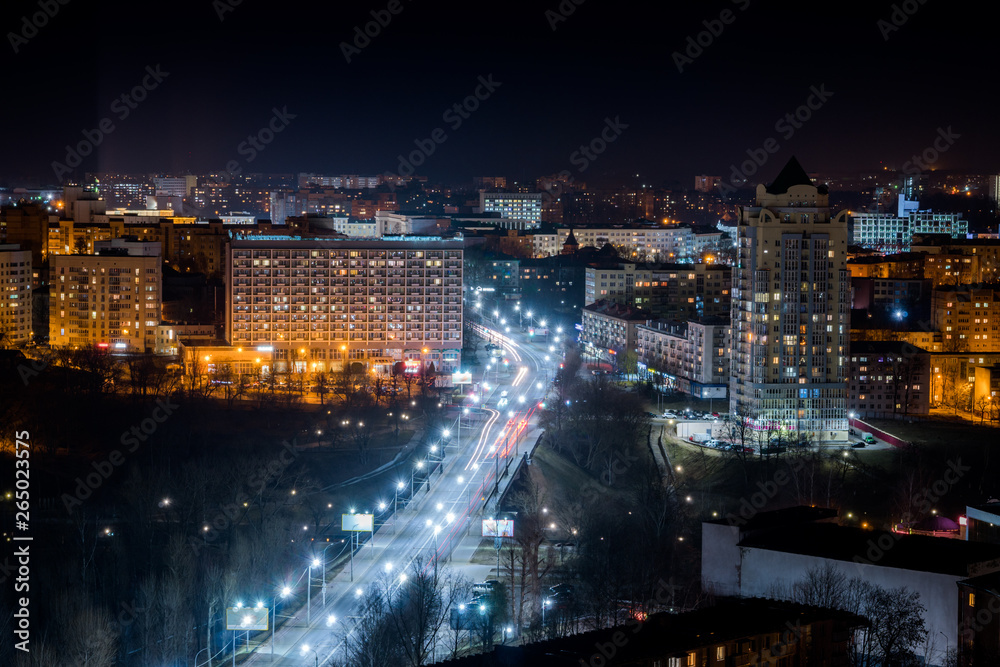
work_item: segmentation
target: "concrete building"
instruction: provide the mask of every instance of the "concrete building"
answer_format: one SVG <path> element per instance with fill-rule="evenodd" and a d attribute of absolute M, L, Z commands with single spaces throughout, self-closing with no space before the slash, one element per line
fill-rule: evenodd
<path fill-rule="evenodd" d="M 501 219 L 505 219 L 525 222 L 530 227 L 536 227 L 541 223 L 542 213 L 542 193 L 523 193 L 489 192 L 480 192 L 480 199 L 479 212 L 483 214 L 498 214 Z"/>
<path fill-rule="evenodd" d="M 22 251 L 18 244 L 0 244 L 0 342 L 4 345 L 16 345 L 32 342 L 32 252 L 26 249 Z"/>
<path fill-rule="evenodd" d="M 728 352 L 730 327 L 727 319 L 675 321 L 652 320 L 636 327 L 636 347 L 641 369 L 650 374 L 656 383 L 702 398 L 725 398 L 728 393 L 729 361 Z"/>
<path fill-rule="evenodd" d="M 718 595 L 791 599 L 795 585 L 803 581 L 810 572 L 830 566 L 848 579 L 855 578 L 890 589 L 904 587 L 919 594 L 929 638 L 933 637 L 934 647 L 929 664 L 944 665 L 948 648 L 954 649 L 958 640 L 959 612 L 957 582 L 973 577 L 1000 571 L 1000 546 L 946 538 L 883 532 L 835 525 L 836 511 L 820 508 L 794 507 L 771 512 L 742 511 L 741 515 L 702 523 L 702 588 Z"/>
<path fill-rule="evenodd" d="M 547 233 L 535 233 L 532 237 L 534 257 L 545 257 L 560 253 L 571 231 L 581 247 L 590 246 L 600 249 L 606 244 L 611 244 L 617 249 L 622 257 L 637 262 L 675 262 L 693 259 L 696 255 L 695 235 L 691 228 L 685 225 L 674 225 L 670 226 L 650 226 L 586 228 L 582 227 L 559 230 Z"/>
<path fill-rule="evenodd" d="M 129 255 L 127 247 L 115 247 L 96 255 L 64 255 L 50 257 L 50 299 L 49 342 L 52 347 L 78 348 L 96 346 L 115 352 L 139 351 L 152 353 L 156 345 L 156 333 L 161 317 L 162 281 L 160 255 Z"/>
<path fill-rule="evenodd" d="M 641 265 L 627 262 L 618 264 L 596 264 L 587 268 L 585 275 L 585 305 L 603 299 L 651 311 L 657 318 L 672 319 L 689 319 L 729 317 L 731 308 L 732 267 L 703 263 L 693 264 Z"/>
<path fill-rule="evenodd" d="M 623 357 L 627 352 L 636 350 L 637 336 L 637 327 L 649 320 L 649 313 L 632 307 L 607 301 L 600 301 L 585 306 L 582 310 L 582 331 L 578 340 L 583 344 L 585 353 L 617 366 L 623 363 Z"/>
<path fill-rule="evenodd" d="M 931 390 L 931 371 L 930 354 L 926 351 L 903 342 L 856 342 L 851 345 L 848 403 L 848 410 L 857 417 L 886 419 L 903 418 L 910 415 L 925 415 L 929 413 Z"/>
<path fill-rule="evenodd" d="M 211 324 L 179 324 L 162 323 L 156 328 L 155 337 L 154 354 L 168 356 L 178 356 L 183 340 L 189 343 L 199 342 L 204 343 L 214 342 L 217 338 L 215 326 Z"/>
<path fill-rule="evenodd" d="M 903 214 L 858 212 L 851 215 L 853 222 L 852 244 L 886 253 L 909 252 L 914 234 L 945 234 L 954 239 L 965 239 L 968 233 L 968 222 L 958 213 L 943 213 L 924 210 L 908 210 Z"/>
<path fill-rule="evenodd" d="M 846 442 L 848 433 L 847 414 L 847 356 L 849 337 L 850 272 L 846 269 L 847 211 L 831 217 L 826 187 L 816 187 L 793 157 L 771 185 L 757 185 L 755 206 L 741 207 L 738 231 L 738 260 L 733 272 L 731 378 L 731 410 L 748 412 L 760 426 L 776 423 L 795 434 L 807 435 L 816 442 Z"/>
<path fill-rule="evenodd" d="M 352 240 L 259 238 L 232 241 L 228 250 L 226 338 L 232 346 L 273 351 L 276 369 L 340 369 L 348 359 L 385 372 L 398 361 L 435 366 L 436 372 L 449 375 L 459 369 L 462 344 L 462 241 L 428 237 L 385 237 L 379 240 Z"/>
<path fill-rule="evenodd" d="M 974 353 L 1000 351 L 1000 305 L 996 302 L 1000 293 L 1000 285 L 973 285 L 972 286 L 942 287 L 933 290 L 931 300 L 931 315 L 933 327 L 942 333 L 943 341 L 946 351 L 966 351 Z"/>

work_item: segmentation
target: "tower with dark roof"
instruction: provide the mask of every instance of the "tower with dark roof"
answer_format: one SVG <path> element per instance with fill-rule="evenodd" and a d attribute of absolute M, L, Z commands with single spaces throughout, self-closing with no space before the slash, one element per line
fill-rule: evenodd
<path fill-rule="evenodd" d="M 571 229 L 564 243 L 561 254 L 566 255 L 575 254 L 579 249 L 579 244 L 576 239 L 572 229 Z"/>
<path fill-rule="evenodd" d="M 846 267 L 847 211 L 831 216 L 827 188 L 814 185 L 798 161 L 793 156 L 770 184 L 758 184 L 754 206 L 741 206 L 737 234 L 738 259 L 733 271 L 732 308 L 731 405 L 734 412 L 750 418 L 762 429 L 781 428 L 784 439 L 820 442 L 847 442 L 847 349 L 849 334 L 850 275 Z"/>

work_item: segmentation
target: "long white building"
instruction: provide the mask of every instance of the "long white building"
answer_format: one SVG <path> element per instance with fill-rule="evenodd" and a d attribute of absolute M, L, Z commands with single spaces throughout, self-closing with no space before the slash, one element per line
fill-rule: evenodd
<path fill-rule="evenodd" d="M 400 360 L 413 366 L 434 364 L 437 373 L 452 373 L 460 369 L 462 341 L 462 305 L 463 241 L 436 237 L 386 237 L 381 239 L 355 240 L 260 238 L 232 241 L 228 248 L 226 337 L 233 346 L 252 347 L 272 353 L 276 367 L 302 365 L 311 370 L 340 369 L 346 360 L 355 360 L 383 371 Z"/>
<path fill-rule="evenodd" d="M 620 227 L 560 229 L 553 233 L 536 233 L 532 235 L 533 245 L 533 256 L 538 257 L 546 257 L 560 254 L 571 230 L 580 247 L 591 246 L 600 248 L 609 243 L 625 250 L 622 259 L 637 261 L 668 262 L 688 260 L 696 256 L 696 239 L 691 227 L 676 225 L 655 227 Z"/>

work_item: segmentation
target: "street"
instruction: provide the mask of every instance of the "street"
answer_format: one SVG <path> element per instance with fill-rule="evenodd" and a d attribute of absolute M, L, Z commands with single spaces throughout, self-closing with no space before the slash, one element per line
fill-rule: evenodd
<path fill-rule="evenodd" d="M 486 388 L 478 394 L 469 394 L 444 438 L 444 465 L 429 476 L 414 496 L 410 506 L 400 507 L 396 516 L 377 528 L 372 539 L 354 555 L 353 565 L 346 565 L 322 587 L 322 565 L 310 569 L 305 562 L 301 574 L 312 571 L 311 613 L 304 606 L 275 635 L 272 660 L 270 640 L 266 640 L 244 664 L 307 665 L 326 664 L 342 647 L 345 633 L 350 631 L 352 614 L 365 588 L 383 576 L 395 577 L 392 585 L 403 586 L 414 559 L 422 556 L 426 567 L 433 567 L 435 559 L 479 582 L 489 577 L 493 568 L 468 562 L 480 542 L 480 518 L 490 518 L 496 494 L 502 494 L 510 480 L 519 458 L 537 440 L 536 407 L 544 396 L 559 358 L 548 351 L 548 341 L 529 343 L 527 334 L 501 332 L 476 323 L 475 332 L 501 346 L 508 369 L 489 369 Z M 297 575 L 299 583 L 290 590 L 299 604 L 306 599 L 304 576 Z M 277 614 L 281 616 L 284 606 L 278 597 Z"/>

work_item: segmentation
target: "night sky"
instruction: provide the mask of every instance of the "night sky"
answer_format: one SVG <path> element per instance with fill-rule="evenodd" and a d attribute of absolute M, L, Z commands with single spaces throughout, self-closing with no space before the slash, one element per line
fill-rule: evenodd
<path fill-rule="evenodd" d="M 769 179 L 793 153 L 809 171 L 852 172 L 897 166 L 932 145 L 941 127 L 959 135 L 933 167 L 988 172 L 998 171 L 993 26 L 981 4 L 931 1 L 896 4 L 916 11 L 895 29 L 892 2 L 866 2 L 846 12 L 842 3 L 766 3 L 750 0 L 656 4 L 655 10 L 599 0 L 561 1 L 574 12 L 554 24 L 561 2 L 438 3 L 396 0 L 397 15 L 386 12 L 390 2 L 268 3 L 252 0 L 131 3 L 46 0 L 59 10 L 25 42 L 22 18 L 40 12 L 38 1 L 7 0 L 2 7 L 5 136 L 0 148 L 0 178 L 56 183 L 52 162 L 66 162 L 66 144 L 77 144 L 106 117 L 114 127 L 76 171 L 204 173 L 222 170 L 234 159 L 244 172 L 382 173 L 399 170 L 399 159 L 441 127 L 433 152 L 415 172 L 437 181 L 460 184 L 479 174 L 529 179 L 566 170 L 589 184 L 691 185 L 695 173 L 724 175 L 772 137 L 779 148 L 761 171 Z M 674 56 L 726 11 L 729 22 L 680 73 Z M 270 123 L 275 108 L 296 116 L 255 157 L 241 142 Z M 582 171 L 578 147 L 600 136 L 608 117 L 628 126 Z M 354 41 L 356 27 L 374 21 L 371 10 L 392 18 L 348 64 L 340 44 Z M 808 100 L 812 86 L 833 93 L 791 134 L 776 123 Z M 499 84 L 460 125 L 444 112 L 468 96 L 489 76 Z M 156 66 L 168 74 L 133 110 L 114 100 L 134 88 Z"/>

